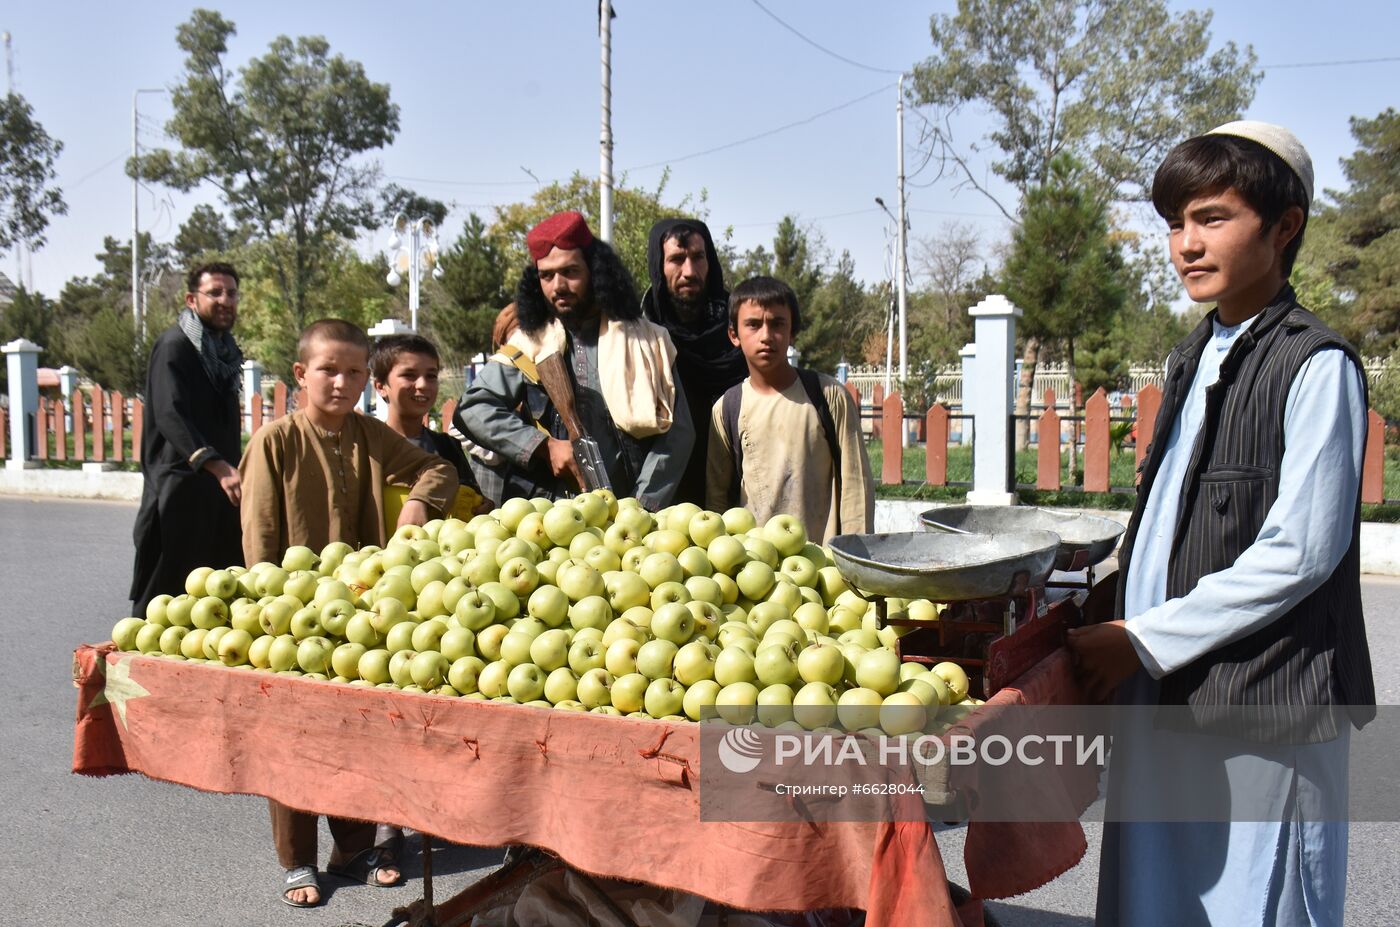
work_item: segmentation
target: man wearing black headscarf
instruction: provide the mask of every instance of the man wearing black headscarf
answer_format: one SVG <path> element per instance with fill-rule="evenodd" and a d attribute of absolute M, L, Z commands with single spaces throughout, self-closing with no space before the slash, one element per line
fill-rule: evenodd
<path fill-rule="evenodd" d="M 742 351 L 729 340 L 728 294 L 712 236 L 706 224 L 695 219 L 669 218 L 658 221 L 650 231 L 648 247 L 649 288 L 641 300 L 645 317 L 667 329 L 677 350 L 677 367 L 692 421 L 707 422 L 715 402 L 731 387 L 749 375 Z M 705 505 L 708 429 L 696 427 L 694 448 L 673 501 Z"/>

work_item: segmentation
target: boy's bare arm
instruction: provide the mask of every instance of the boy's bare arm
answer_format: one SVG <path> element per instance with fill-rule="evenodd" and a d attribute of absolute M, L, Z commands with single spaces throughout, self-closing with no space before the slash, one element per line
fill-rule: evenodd
<path fill-rule="evenodd" d="M 248 567 L 263 561 L 280 562 L 285 549 L 284 533 L 283 472 L 280 450 L 269 438 L 272 429 L 264 428 L 251 439 L 240 465 L 242 496 L 240 514 L 245 561 Z"/>

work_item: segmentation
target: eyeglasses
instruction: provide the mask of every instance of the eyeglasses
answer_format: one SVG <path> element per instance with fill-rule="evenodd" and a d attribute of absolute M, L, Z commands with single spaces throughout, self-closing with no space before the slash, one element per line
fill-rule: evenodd
<path fill-rule="evenodd" d="M 229 300 L 237 300 L 241 297 L 239 291 L 236 289 L 225 290 L 221 288 L 216 288 L 206 291 L 195 291 L 200 294 L 212 299 L 219 299 L 226 296 Z"/>

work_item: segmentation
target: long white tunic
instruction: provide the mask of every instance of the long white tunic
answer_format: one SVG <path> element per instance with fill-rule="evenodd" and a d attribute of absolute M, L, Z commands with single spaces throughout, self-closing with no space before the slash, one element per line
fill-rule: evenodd
<path fill-rule="evenodd" d="M 1156 704 L 1159 678 L 1280 618 L 1329 577 L 1349 547 L 1365 439 L 1366 413 L 1362 373 L 1341 350 L 1322 350 L 1306 362 L 1290 389 L 1284 413 L 1285 453 L 1281 464 L 1279 493 L 1256 540 L 1229 568 L 1203 578 L 1186 596 L 1166 599 L 1169 558 L 1184 480 L 1204 416 L 1206 389 L 1217 381 L 1222 361 L 1251 320 L 1229 329 L 1216 322 L 1182 410 L 1169 435 L 1162 464 L 1148 500 L 1125 582 L 1125 623 L 1144 668 L 1123 686 L 1118 700 L 1126 704 Z M 1207 823 L 1108 823 L 1105 828 L 1098 905 L 1099 925 L 1341 925 L 1345 891 L 1347 822 L 1310 820 L 1297 812 L 1321 795 L 1345 795 L 1348 734 L 1326 744 L 1251 748 L 1248 755 L 1228 754 L 1221 739 L 1156 730 L 1150 762 L 1131 737 L 1115 737 L 1109 780 L 1110 807 L 1119 790 L 1166 790 L 1181 786 L 1182 771 L 1162 758 L 1219 754 L 1232 794 L 1249 796 L 1263 821 Z"/>

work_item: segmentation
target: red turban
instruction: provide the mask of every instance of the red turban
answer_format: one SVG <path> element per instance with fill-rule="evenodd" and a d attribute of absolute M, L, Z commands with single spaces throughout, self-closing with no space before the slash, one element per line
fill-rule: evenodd
<path fill-rule="evenodd" d="M 526 244 L 533 260 L 537 262 L 548 255 L 553 248 L 564 250 L 581 249 L 595 240 L 584 218 L 578 211 L 567 211 L 552 215 L 535 226 L 526 236 Z"/>

